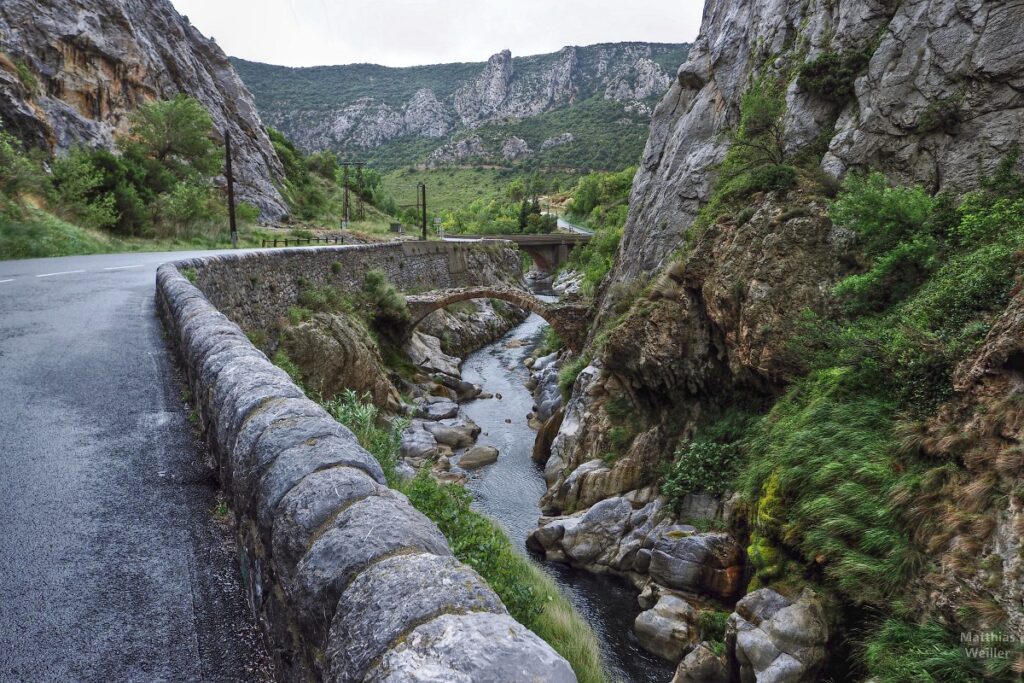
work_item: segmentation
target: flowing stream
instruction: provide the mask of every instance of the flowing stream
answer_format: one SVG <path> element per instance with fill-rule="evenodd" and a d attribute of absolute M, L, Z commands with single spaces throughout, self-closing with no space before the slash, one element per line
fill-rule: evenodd
<path fill-rule="evenodd" d="M 472 402 L 463 406 L 464 413 L 482 428 L 479 443 L 493 445 L 501 451 L 498 461 L 471 475 L 468 485 L 475 495 L 475 507 L 502 525 L 517 548 L 526 554 L 525 541 L 540 516 L 539 501 L 546 489 L 542 469 L 531 458 L 536 433 L 528 425 L 527 416 L 533 406 L 533 397 L 525 385 L 530 373 L 523 363 L 539 340 L 547 324 L 533 313 L 526 321 L 495 342 L 468 357 L 462 368 L 463 379 L 482 386 L 496 397 Z M 640 648 L 632 628 L 633 622 L 640 610 L 636 600 L 637 592 L 625 582 L 580 571 L 555 563 L 541 563 L 542 568 L 551 575 L 595 631 L 609 672 L 624 683 L 667 683 L 672 677 L 675 667 Z"/>

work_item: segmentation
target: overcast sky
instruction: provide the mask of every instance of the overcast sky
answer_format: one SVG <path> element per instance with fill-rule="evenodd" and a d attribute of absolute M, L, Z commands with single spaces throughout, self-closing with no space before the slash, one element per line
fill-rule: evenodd
<path fill-rule="evenodd" d="M 301 66 L 365 62 L 396 66 L 484 60 L 506 47 L 517 56 L 553 52 L 564 46 L 626 41 L 689 42 L 697 36 L 703 0 L 174 0 L 175 7 L 206 35 L 214 37 L 228 55 L 275 64 Z"/>

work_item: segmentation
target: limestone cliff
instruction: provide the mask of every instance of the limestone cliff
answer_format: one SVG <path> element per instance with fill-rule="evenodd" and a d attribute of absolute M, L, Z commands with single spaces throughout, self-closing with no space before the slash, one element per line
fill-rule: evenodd
<path fill-rule="evenodd" d="M 654 113 L 650 137 L 633 188 L 630 215 L 613 280 L 621 282 L 653 274 L 677 246 L 711 193 L 717 169 L 729 146 L 725 134 L 738 123 L 740 98 L 753 80 L 766 73 L 787 79 L 785 132 L 786 146 L 792 152 L 823 137 L 828 149 L 820 166 L 834 177 L 857 168 L 882 168 L 893 180 L 922 183 L 931 188 L 972 188 L 1024 134 L 1024 53 L 1018 47 L 1024 35 L 1020 4 L 1008 1 L 892 0 L 753 0 L 707 0 L 700 34 L 670 89 Z M 841 103 L 804 90 L 794 72 L 801 64 L 827 54 L 845 55 L 864 52 L 868 63 L 854 82 L 854 96 Z"/>
<path fill-rule="evenodd" d="M 130 113 L 140 104 L 182 93 L 197 99 L 208 109 L 218 132 L 232 132 L 239 198 L 259 207 L 265 218 L 275 219 L 287 211 L 275 184 L 283 173 L 250 95 L 219 47 L 176 12 L 169 0 L 120 0 L 114 3 L 97 0 L 5 0 L 0 5 L 0 120 L 24 139 L 60 154 L 78 145 L 110 147 L 116 134 L 125 131 Z"/>
<path fill-rule="evenodd" d="M 378 165 L 407 165 L 422 162 L 431 155 L 431 166 L 471 163 L 505 163 L 530 159 L 554 160 L 548 141 L 569 134 L 569 141 L 587 132 L 580 119 L 604 129 L 612 141 L 628 127 L 630 140 L 639 143 L 630 148 L 622 164 L 634 163 L 654 106 L 672 81 L 672 75 L 686 55 L 687 45 L 624 43 L 565 48 L 555 54 L 515 57 L 506 49 L 480 64 L 455 64 L 402 68 L 356 65 L 294 69 L 234 60 L 267 121 L 308 150 L 328 149 L 373 158 Z M 596 152 L 602 140 L 596 138 L 588 143 Z M 575 107 L 573 121 L 563 116 L 570 107 Z"/>

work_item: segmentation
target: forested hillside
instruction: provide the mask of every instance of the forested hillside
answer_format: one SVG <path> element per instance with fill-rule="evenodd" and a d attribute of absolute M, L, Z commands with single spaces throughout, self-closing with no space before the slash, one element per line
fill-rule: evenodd
<path fill-rule="evenodd" d="M 233 59 L 236 69 L 255 96 L 262 117 L 307 151 L 332 150 L 343 156 L 364 158 L 385 171 L 416 164 L 431 167 L 490 165 L 539 168 L 618 170 L 636 162 L 642 151 L 654 105 L 666 91 L 679 64 L 686 59 L 688 45 L 625 43 L 566 48 L 553 54 L 514 58 L 507 50 L 493 56 L 488 62 L 393 68 L 365 64 L 294 69 Z"/>

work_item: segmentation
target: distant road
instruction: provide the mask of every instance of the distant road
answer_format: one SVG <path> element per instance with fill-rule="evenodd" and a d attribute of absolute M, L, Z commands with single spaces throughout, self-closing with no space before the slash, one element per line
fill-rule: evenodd
<path fill-rule="evenodd" d="M 559 216 L 557 219 L 558 228 L 568 230 L 577 234 L 592 236 L 594 231 L 573 224 L 565 220 Z"/>
<path fill-rule="evenodd" d="M 235 554 L 224 542 L 227 536 L 213 517 L 215 486 L 186 419 L 154 306 L 154 277 L 158 264 L 198 254 L 167 253 L 88 256 L 0 262 L 0 647 L 0 681 L 264 681 L 253 620 L 243 598 Z"/>

